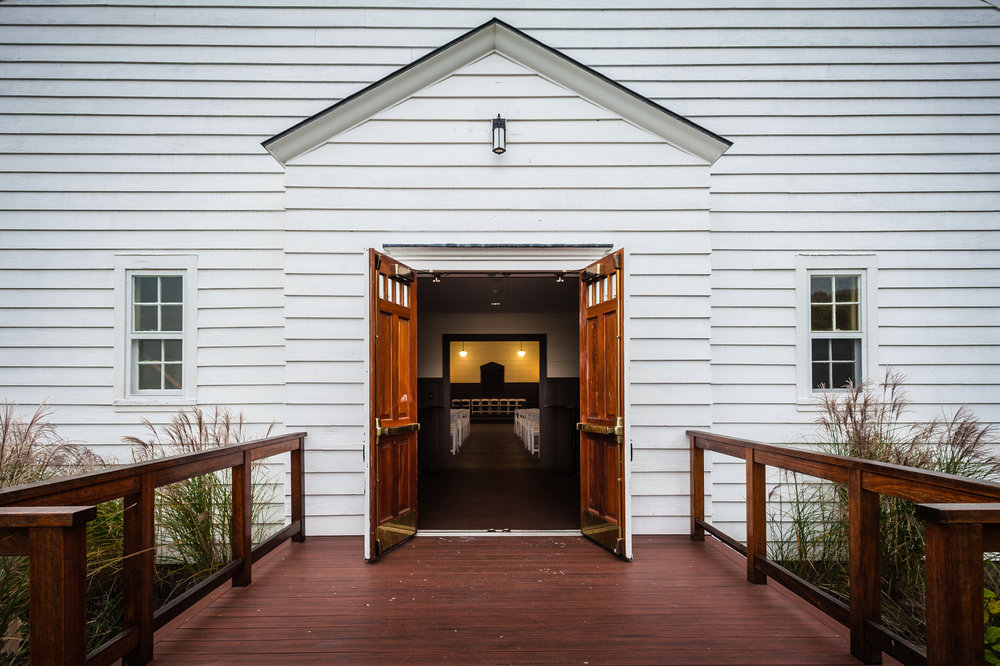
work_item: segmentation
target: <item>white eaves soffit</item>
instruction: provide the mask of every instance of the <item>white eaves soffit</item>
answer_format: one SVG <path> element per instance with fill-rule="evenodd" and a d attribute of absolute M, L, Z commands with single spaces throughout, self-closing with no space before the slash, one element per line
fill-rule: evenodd
<path fill-rule="evenodd" d="M 441 80 L 467 65 L 491 53 L 499 53 L 589 101 L 660 137 L 670 145 L 713 164 L 733 143 L 551 48 L 498 19 L 490 21 L 281 133 L 263 142 L 263 146 L 282 164 L 321 145 L 333 137 L 364 122 L 374 115 L 406 99 L 422 89 Z"/>

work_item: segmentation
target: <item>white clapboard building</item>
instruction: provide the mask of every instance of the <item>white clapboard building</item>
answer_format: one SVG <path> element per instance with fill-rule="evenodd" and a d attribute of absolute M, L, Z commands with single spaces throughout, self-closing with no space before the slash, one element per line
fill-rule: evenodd
<path fill-rule="evenodd" d="M 423 486 L 455 466 L 469 435 L 458 410 L 469 410 L 471 425 L 516 425 L 534 464 L 572 479 L 576 517 L 596 540 L 628 557 L 632 534 L 685 533 L 689 521 L 688 428 L 781 443 L 807 440 L 815 427 L 818 387 L 878 377 L 887 365 L 905 374 L 916 416 L 969 405 L 985 422 L 1000 419 L 1000 9 L 984 0 L 834 0 L 820 5 L 782 0 L 479 1 L 179 0 L 168 2 L 0 2 L 0 397 L 28 408 L 47 400 L 62 435 L 127 461 L 121 438 L 184 407 L 222 405 L 244 413 L 254 427 L 307 432 L 306 527 L 314 535 L 365 535 L 369 556 L 413 531 Z M 708 477 L 709 510 L 717 524 L 738 533 L 743 517 L 742 463 L 715 462 Z M 468 357 L 474 374 L 457 374 Z"/>

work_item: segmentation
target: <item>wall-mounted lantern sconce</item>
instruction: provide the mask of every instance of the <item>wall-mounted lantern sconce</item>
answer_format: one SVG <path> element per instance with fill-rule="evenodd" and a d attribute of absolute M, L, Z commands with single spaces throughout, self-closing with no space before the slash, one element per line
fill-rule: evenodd
<path fill-rule="evenodd" d="M 462 348 L 459 352 L 459 356 L 464 359 L 468 354 L 468 353 L 465 349 L 464 344 L 464 340 L 462 344 Z"/>
<path fill-rule="evenodd" d="M 526 355 L 526 352 L 523 348 L 523 341 L 519 343 L 520 347 L 517 353 L 518 356 L 522 358 Z"/>
<path fill-rule="evenodd" d="M 492 120 L 492 124 L 493 152 L 497 154 L 501 154 L 505 152 L 506 148 L 506 120 L 499 115 Z"/>

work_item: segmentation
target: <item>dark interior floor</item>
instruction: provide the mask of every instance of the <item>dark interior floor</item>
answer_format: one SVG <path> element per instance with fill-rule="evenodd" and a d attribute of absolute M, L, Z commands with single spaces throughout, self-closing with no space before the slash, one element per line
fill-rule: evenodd
<path fill-rule="evenodd" d="M 579 476 L 541 468 L 536 458 L 530 455 L 515 434 L 512 422 L 502 423 L 473 423 L 470 435 L 455 459 L 456 468 L 432 473 L 421 473 L 418 482 L 419 528 L 426 529 L 467 530 L 507 529 L 520 530 L 571 529 L 579 527 Z"/>

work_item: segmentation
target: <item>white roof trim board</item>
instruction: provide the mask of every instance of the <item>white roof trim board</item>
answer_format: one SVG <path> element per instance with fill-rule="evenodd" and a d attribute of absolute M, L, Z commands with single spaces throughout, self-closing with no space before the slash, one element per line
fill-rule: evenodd
<path fill-rule="evenodd" d="M 374 115 L 490 53 L 498 53 L 514 61 L 660 137 L 675 147 L 713 164 L 733 143 L 547 46 L 495 17 L 490 21 L 313 116 L 261 143 L 282 164 L 321 145 L 334 136 L 360 124 Z"/>

